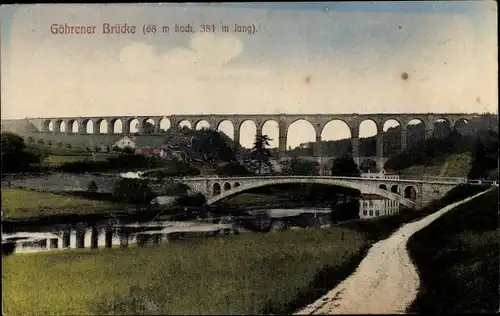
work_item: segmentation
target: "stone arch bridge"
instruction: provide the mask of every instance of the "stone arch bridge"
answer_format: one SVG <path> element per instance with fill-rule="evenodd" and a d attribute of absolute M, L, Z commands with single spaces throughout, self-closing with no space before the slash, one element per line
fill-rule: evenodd
<path fill-rule="evenodd" d="M 209 205 L 251 189 L 270 185 L 296 183 L 314 183 L 345 187 L 359 190 L 362 193 L 371 193 L 380 195 L 389 199 L 397 201 L 406 207 L 420 209 L 432 201 L 440 198 L 462 181 L 458 180 L 446 180 L 434 181 L 412 180 L 390 179 L 371 179 L 356 177 L 310 176 L 261 176 L 259 177 L 226 177 L 228 178 L 214 177 L 180 178 L 176 180 L 189 186 L 192 190 L 202 193 L 207 199 L 207 204 Z"/>
<path fill-rule="evenodd" d="M 416 120 L 423 124 L 426 138 L 433 137 L 435 124 L 439 121 L 446 121 L 451 129 L 455 129 L 459 122 L 467 123 L 471 119 L 482 116 L 477 113 L 384 113 L 362 114 L 353 113 L 349 114 L 213 114 L 175 115 L 163 116 L 159 115 L 141 116 L 107 116 L 73 117 L 27 118 L 34 129 L 42 133 L 58 133 L 88 135 L 112 135 L 117 134 L 126 135 L 131 133 L 132 126 L 137 126 L 138 135 L 145 134 L 145 126 L 149 123 L 154 126 L 154 131 L 148 131 L 147 135 L 160 135 L 161 129 L 178 128 L 183 122 L 195 129 L 199 123 L 206 122 L 211 128 L 218 129 L 222 122 L 229 121 L 233 127 L 233 139 L 236 147 L 240 147 L 240 130 L 243 123 L 249 121 L 254 123 L 257 134 L 262 134 L 263 125 L 269 121 L 277 122 L 279 137 L 279 159 L 285 156 L 288 132 L 289 127 L 296 121 L 303 120 L 308 121 L 315 130 L 316 138 L 314 149 L 314 157 L 320 157 L 322 152 L 320 144 L 322 137 L 322 133 L 328 123 L 335 121 L 343 122 L 350 131 L 352 152 L 350 156 L 359 157 L 359 131 L 361 123 L 368 120 L 373 122 L 377 127 L 376 146 L 376 158 L 383 158 L 384 128 L 385 123 L 390 120 L 396 121 L 401 126 L 401 134 L 400 147 L 401 151 L 407 148 L 408 136 L 407 128 L 411 121 Z M 380 166 L 383 162 L 377 162 Z"/>

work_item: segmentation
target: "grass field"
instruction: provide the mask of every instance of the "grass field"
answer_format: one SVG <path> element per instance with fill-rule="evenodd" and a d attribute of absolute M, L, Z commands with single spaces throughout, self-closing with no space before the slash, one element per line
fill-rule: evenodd
<path fill-rule="evenodd" d="M 421 277 L 421 288 L 416 300 L 408 312 L 428 314 L 472 313 L 497 312 L 499 308 L 498 278 L 499 274 L 499 255 L 500 237 L 498 231 L 498 188 L 482 196 L 453 210 L 411 237 L 408 245 L 410 254 L 418 269 Z"/>
<path fill-rule="evenodd" d="M 39 192 L 14 188 L 1 188 L 1 194 L 3 217 L 4 220 L 23 220 L 55 215 L 77 215 L 97 214 L 116 211 L 123 211 L 118 203 L 90 200 L 71 196 L 66 196 L 43 192 Z"/>
<path fill-rule="evenodd" d="M 303 299 L 316 297 L 347 276 L 361 259 L 360 253 L 368 244 L 362 234 L 351 230 L 338 228 L 333 230 L 315 229 L 265 234 L 247 234 L 219 239 L 196 240 L 180 244 L 163 244 L 156 248 L 109 249 L 96 251 L 74 251 L 10 256 L 2 259 L 3 308 L 6 315 L 115 314 L 254 314 L 292 312 L 308 302 Z"/>
<path fill-rule="evenodd" d="M 424 165 L 414 166 L 405 169 L 400 171 L 401 178 L 418 175 L 418 176 L 425 175 L 433 176 L 452 177 L 466 177 L 470 169 L 471 153 L 465 153 L 461 154 L 456 154 L 446 157 L 446 160 L 436 159 L 429 165 L 423 166 Z"/>

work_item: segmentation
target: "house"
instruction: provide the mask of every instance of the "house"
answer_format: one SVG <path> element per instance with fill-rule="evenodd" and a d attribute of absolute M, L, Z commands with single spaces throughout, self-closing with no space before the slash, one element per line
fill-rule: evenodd
<path fill-rule="evenodd" d="M 393 179 L 397 180 L 400 178 L 398 174 L 392 171 L 384 169 L 377 173 L 366 172 L 368 173 L 362 173 L 361 176 L 362 178 L 381 179 Z"/>
<path fill-rule="evenodd" d="M 360 199 L 360 203 L 359 218 L 371 218 L 381 216 L 391 215 L 395 214 L 399 212 L 399 202 L 397 201 L 391 200 L 376 194 L 361 194 Z"/>
<path fill-rule="evenodd" d="M 135 149 L 136 147 L 136 143 L 135 139 L 128 136 L 125 136 L 119 140 L 112 145 L 112 148 L 117 148 L 121 149 L 130 148 Z"/>

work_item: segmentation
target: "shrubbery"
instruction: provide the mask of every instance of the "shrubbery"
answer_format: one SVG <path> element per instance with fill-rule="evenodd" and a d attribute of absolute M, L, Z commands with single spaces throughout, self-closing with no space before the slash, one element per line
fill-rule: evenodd
<path fill-rule="evenodd" d="M 116 183 L 113 194 L 114 196 L 119 198 L 126 202 L 137 204 L 149 204 L 152 199 L 156 196 L 152 191 L 148 184 L 146 180 L 123 178 Z"/>

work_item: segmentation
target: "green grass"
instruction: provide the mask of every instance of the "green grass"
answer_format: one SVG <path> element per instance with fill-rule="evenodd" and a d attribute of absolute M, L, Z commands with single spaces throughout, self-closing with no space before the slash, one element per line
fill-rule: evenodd
<path fill-rule="evenodd" d="M 437 158 L 432 161 L 429 165 L 422 165 L 414 166 L 401 170 L 400 174 L 403 179 L 406 176 L 417 176 L 426 175 L 431 176 L 454 177 L 466 177 L 470 169 L 471 155 L 470 153 L 463 153 L 461 154 L 454 154 L 446 157 L 445 161 L 441 158 Z"/>
<path fill-rule="evenodd" d="M 408 245 L 410 254 L 418 269 L 421 277 L 421 288 L 416 300 L 410 308 L 409 312 L 429 314 L 470 313 L 497 312 L 499 308 L 498 278 L 499 272 L 499 254 L 500 236 L 498 232 L 498 188 L 474 200 L 462 205 L 451 211 L 411 237 Z"/>
<path fill-rule="evenodd" d="M 99 214 L 116 211 L 123 211 L 123 207 L 120 207 L 118 203 L 114 203 L 90 200 L 71 196 L 59 195 L 50 193 L 33 191 L 14 188 L 1 188 L 3 217 L 4 220 L 23 220 L 56 215 L 78 215 Z"/>
<path fill-rule="evenodd" d="M 362 234 L 348 229 L 337 228 L 333 229 L 313 229 L 265 234 L 247 234 L 218 239 L 194 240 L 184 243 L 163 244 L 153 248 L 110 249 L 95 251 L 68 251 L 9 256 L 2 260 L 2 278 L 4 298 L 3 312 L 10 315 L 140 314 L 254 314 L 291 312 L 307 303 L 304 299 L 319 296 L 347 276 L 361 259 L 359 254 L 368 244 Z M 346 270 L 345 266 L 356 260 L 351 269 Z"/>

